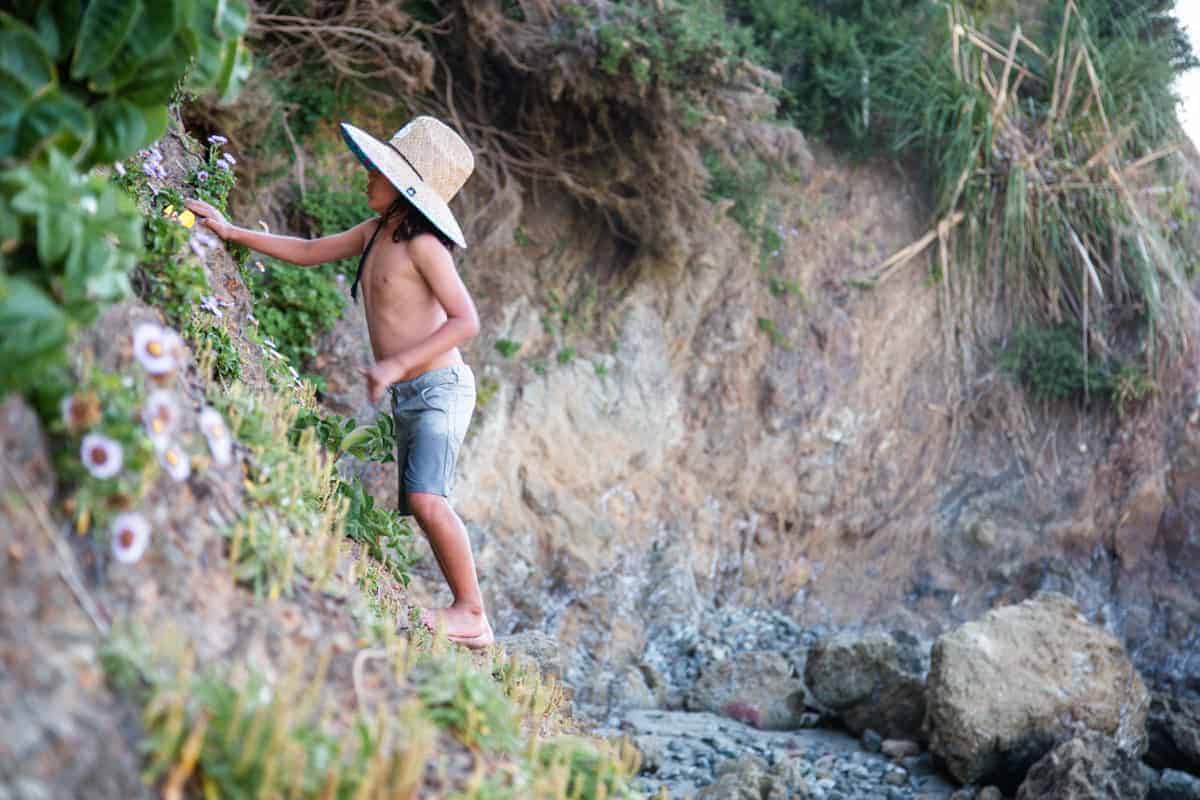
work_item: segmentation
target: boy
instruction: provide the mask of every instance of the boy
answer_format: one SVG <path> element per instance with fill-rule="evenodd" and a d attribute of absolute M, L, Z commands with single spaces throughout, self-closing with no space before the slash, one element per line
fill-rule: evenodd
<path fill-rule="evenodd" d="M 449 639 L 474 649 L 490 646 L 495 640 L 484 609 L 466 528 L 448 503 L 458 453 L 476 401 L 473 375 L 457 348 L 479 332 L 476 309 L 453 264 L 451 249 L 466 246 L 462 233 L 447 204 L 473 171 L 474 159 L 468 147 L 450 128 L 432 117 L 417 117 L 385 143 L 344 122 L 340 128 L 346 143 L 368 170 L 367 198 L 369 207 L 380 215 L 339 234 L 311 240 L 267 234 L 232 226 L 212 205 L 194 199 L 186 204 L 217 236 L 281 260 L 308 266 L 361 254 L 352 294 L 356 301 L 360 283 L 375 365 L 362 371 L 373 405 L 389 390 L 396 424 L 401 513 L 412 514 L 425 533 L 455 600 L 447 609 L 421 611 L 421 622 L 431 629 L 442 629 Z"/>

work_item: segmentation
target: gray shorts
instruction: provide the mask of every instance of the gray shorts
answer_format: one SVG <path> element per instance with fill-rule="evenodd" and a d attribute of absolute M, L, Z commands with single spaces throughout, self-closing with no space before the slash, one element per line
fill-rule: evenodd
<path fill-rule="evenodd" d="M 457 457 L 474 409 L 475 399 L 475 383 L 472 371 L 465 365 L 456 365 L 429 371 L 413 379 L 396 383 L 390 387 L 397 445 L 397 457 L 399 476 L 399 513 L 411 514 L 407 501 L 407 492 L 424 492 L 449 497 L 453 484 Z"/>

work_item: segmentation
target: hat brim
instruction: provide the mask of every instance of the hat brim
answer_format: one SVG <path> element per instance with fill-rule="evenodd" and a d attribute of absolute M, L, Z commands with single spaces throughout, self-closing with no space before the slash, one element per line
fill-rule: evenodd
<path fill-rule="evenodd" d="M 464 236 L 458 223 L 446 202 L 422 180 L 420 176 L 399 153 L 365 132 L 347 123 L 340 123 L 340 130 L 343 138 L 349 148 L 365 167 L 381 172 L 398 191 L 423 214 L 427 217 L 432 224 L 462 249 L 467 247 Z"/>

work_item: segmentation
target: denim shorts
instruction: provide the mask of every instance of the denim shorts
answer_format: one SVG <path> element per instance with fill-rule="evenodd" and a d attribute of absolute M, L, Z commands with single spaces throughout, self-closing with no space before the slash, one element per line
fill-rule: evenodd
<path fill-rule="evenodd" d="M 429 493 L 449 497 L 453 484 L 457 457 L 474 409 L 476 392 L 473 373 L 465 363 L 432 370 L 410 380 L 393 384 L 390 389 L 397 444 L 397 457 L 399 476 L 399 513 L 411 514 L 407 501 L 407 492 Z"/>

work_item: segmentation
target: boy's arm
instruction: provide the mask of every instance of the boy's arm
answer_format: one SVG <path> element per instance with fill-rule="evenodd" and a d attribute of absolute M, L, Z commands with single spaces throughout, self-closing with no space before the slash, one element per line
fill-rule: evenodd
<path fill-rule="evenodd" d="M 217 235 L 224 240 L 244 245 L 254 251 L 297 265 L 308 266 L 360 255 L 364 246 L 368 227 L 373 220 L 368 220 L 342 233 L 317 239 L 308 239 L 270 234 L 234 226 L 226 220 L 219 210 L 204 201 L 188 199 L 185 204 Z"/>
<path fill-rule="evenodd" d="M 450 254 L 434 236 L 424 233 L 409 242 L 409 253 L 416 268 L 428 284 L 434 296 L 446 312 L 447 320 L 428 337 L 410 348 L 377 363 L 371 369 L 363 371 L 369 382 L 369 392 L 373 394 L 373 384 L 385 387 L 397 381 L 406 379 L 409 371 L 462 344 L 474 337 L 479 332 L 479 320 L 473 300 L 457 272 Z M 373 403 L 379 398 L 372 396 Z"/>

